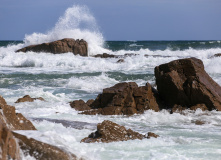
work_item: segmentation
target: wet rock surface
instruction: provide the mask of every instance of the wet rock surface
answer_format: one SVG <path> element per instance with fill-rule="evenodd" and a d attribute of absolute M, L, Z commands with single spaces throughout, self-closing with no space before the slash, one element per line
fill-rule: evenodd
<path fill-rule="evenodd" d="M 130 130 L 132 129 L 127 129 L 123 126 L 121 126 L 111 121 L 107 120 L 106 120 L 97 125 L 97 131 L 92 133 L 87 137 L 81 140 L 81 142 L 90 143 L 100 142 L 107 143 L 111 142 L 124 141 L 137 139 L 141 140 L 145 138 L 145 135 L 143 135 L 137 132 Z M 153 138 L 154 136 L 156 137 L 158 136 L 153 133 L 152 134 Z"/>
<path fill-rule="evenodd" d="M 18 133 L 13 132 L 13 134 L 18 140 L 19 145 L 25 156 L 29 155 L 39 160 L 77 160 L 77 159 L 79 160 L 74 154 L 67 152 L 55 146 L 53 146 L 49 144 L 38 141 L 32 138 L 28 138 L 25 136 Z M 79 159 L 81 160 L 83 160 L 83 159 Z"/>
<path fill-rule="evenodd" d="M 77 39 L 77 40 L 69 38 L 64 38 L 66 39 L 63 39 L 55 41 L 48 43 L 43 43 L 41 44 L 28 46 L 18 50 L 15 52 L 26 52 L 30 51 L 37 52 L 45 52 L 57 54 L 71 52 L 75 54 L 75 55 L 88 56 L 88 45 L 86 41 Z"/>
<path fill-rule="evenodd" d="M 7 160 L 11 159 L 16 160 L 20 160 L 20 150 L 19 145 L 16 140 L 12 133 L 8 128 L 8 127 L 1 122 L 1 119 L 0 122 L 0 159 L 3 160 Z"/>
<path fill-rule="evenodd" d="M 96 114 L 109 115 L 130 115 L 143 113 L 146 110 L 151 109 L 155 111 L 159 111 L 161 106 L 158 94 L 156 90 L 148 83 L 144 86 L 140 87 L 134 82 L 128 82 L 130 83 L 123 82 L 125 83 L 119 83 L 109 88 L 103 89 L 103 93 L 98 95 L 96 99 L 90 105 L 91 110 L 87 110 L 81 113 L 82 114 L 87 114 L 92 115 Z M 86 103 L 82 103 L 82 108 L 83 108 Z"/>
<path fill-rule="evenodd" d="M 15 111 L 15 107 L 14 106 L 10 106 L 5 102 L 4 98 L 0 96 L 0 110 L 1 110 L 0 114 L 0 118 L 1 122 L 5 125 L 11 130 L 36 130 L 36 129 L 33 124 L 20 113 L 16 113 Z"/>
<path fill-rule="evenodd" d="M 28 95 L 26 95 L 23 97 L 18 99 L 15 103 L 26 102 L 32 102 L 36 100 L 46 101 L 41 97 L 37 98 L 32 98 Z"/>
<path fill-rule="evenodd" d="M 167 104 L 170 109 L 175 105 L 179 105 L 183 107 L 190 108 L 192 107 L 194 109 L 196 105 L 202 104 L 206 105 L 202 108 L 208 108 L 208 110 L 216 110 L 221 111 L 221 87 L 205 72 L 203 63 L 201 60 L 194 58 L 183 59 L 177 60 L 155 67 L 155 75 L 156 79 L 157 89 L 161 97 Z"/>

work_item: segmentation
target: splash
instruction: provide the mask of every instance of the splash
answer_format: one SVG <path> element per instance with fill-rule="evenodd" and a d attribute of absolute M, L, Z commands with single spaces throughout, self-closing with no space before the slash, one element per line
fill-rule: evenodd
<path fill-rule="evenodd" d="M 105 52 L 106 50 L 102 47 L 104 42 L 104 39 L 101 33 L 94 17 L 91 13 L 87 6 L 74 5 L 66 10 L 63 16 L 60 17 L 58 21 L 52 29 L 48 32 L 44 34 L 45 33 L 34 33 L 30 35 L 25 35 L 25 40 L 24 38 L 25 45 L 30 45 L 44 43 L 53 41 L 64 38 L 85 39 L 88 43 L 89 56 L 90 55 L 91 55 Z"/>

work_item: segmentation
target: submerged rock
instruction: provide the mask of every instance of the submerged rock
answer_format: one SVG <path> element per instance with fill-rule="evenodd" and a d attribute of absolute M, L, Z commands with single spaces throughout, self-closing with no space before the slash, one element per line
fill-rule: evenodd
<path fill-rule="evenodd" d="M 206 104 L 204 108 L 208 108 L 208 110 L 216 110 L 221 111 L 221 87 L 205 72 L 203 63 L 201 60 L 194 58 L 186 58 L 188 59 L 183 59 L 172 61 L 172 62 L 155 67 L 155 73 L 157 88 L 159 93 L 161 97 L 167 104 L 171 109 L 175 105 L 179 105 L 183 107 L 191 108 L 191 107 L 200 104 Z"/>
<path fill-rule="evenodd" d="M 33 102 L 34 100 L 38 100 L 45 101 L 42 97 L 36 98 L 32 98 L 28 95 L 26 95 L 22 98 L 20 98 L 14 103 L 27 102 Z"/>
<path fill-rule="evenodd" d="M 119 83 L 109 88 L 103 89 L 103 93 L 98 95 L 94 102 L 90 105 L 91 110 L 88 110 L 81 113 L 82 114 L 87 114 L 92 115 L 96 114 L 109 115 L 130 115 L 143 113 L 146 110 L 151 109 L 155 111 L 159 111 L 161 106 L 158 95 L 155 89 L 148 83 L 144 86 L 140 87 L 134 82 L 128 82 L 130 83 L 123 82 L 125 83 Z M 85 104 L 81 104 L 83 109 Z"/>
<path fill-rule="evenodd" d="M 14 106 L 10 106 L 5 102 L 4 98 L 0 96 L 0 118 L 1 122 L 5 125 L 11 130 L 36 130 L 36 129 L 32 123 L 24 117 L 21 113 L 17 113 L 15 112 L 15 108 Z"/>
<path fill-rule="evenodd" d="M 92 133 L 87 137 L 81 140 L 81 142 L 90 143 L 101 142 L 105 143 L 121 141 L 125 141 L 130 140 L 139 139 L 141 140 L 145 138 L 145 135 L 143 135 L 137 132 L 130 130 L 132 129 L 127 129 L 123 126 L 121 126 L 115 123 L 108 120 L 106 120 L 97 125 L 97 131 Z M 152 134 L 153 136 L 158 137 L 158 136 L 153 133 Z"/>
<path fill-rule="evenodd" d="M 82 39 L 81 40 L 77 39 L 77 40 L 69 38 L 64 38 L 66 39 L 63 39 L 55 41 L 48 43 L 43 43 L 41 44 L 28 46 L 18 50 L 15 52 L 26 52 L 30 51 L 37 52 L 45 52 L 57 54 L 71 52 L 75 54 L 75 55 L 88 56 L 88 45 L 86 41 Z"/>
<path fill-rule="evenodd" d="M 13 134 L 18 140 L 19 145 L 24 154 L 24 155 L 28 156 L 29 155 L 37 159 L 48 160 L 75 160 L 79 159 L 75 155 L 59 148 L 55 146 L 49 145 L 49 144 L 38 141 L 32 138 L 28 138 L 25 136 L 14 132 Z M 81 160 L 83 160 L 84 159 L 80 159 Z"/>

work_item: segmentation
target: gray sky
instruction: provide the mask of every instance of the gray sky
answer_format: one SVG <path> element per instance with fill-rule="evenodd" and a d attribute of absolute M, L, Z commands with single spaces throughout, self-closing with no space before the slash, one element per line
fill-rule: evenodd
<path fill-rule="evenodd" d="M 66 9 L 76 4 L 87 6 L 95 17 L 100 30 L 106 40 L 221 40 L 221 0 L 107 0 L 37 0 L 0 0 L 0 40 L 23 40 L 25 35 L 35 32 L 45 33 L 46 32 L 53 28 L 59 17 L 63 15 Z"/>

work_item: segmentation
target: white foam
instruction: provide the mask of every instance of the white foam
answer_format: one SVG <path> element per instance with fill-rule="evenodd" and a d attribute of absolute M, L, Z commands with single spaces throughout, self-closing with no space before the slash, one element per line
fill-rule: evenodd
<path fill-rule="evenodd" d="M 25 46 L 34 44 L 38 44 L 58 40 L 64 38 L 85 39 L 88 43 L 88 49 L 89 55 L 97 54 L 102 53 L 107 51 L 106 49 L 102 48 L 104 40 L 102 35 L 99 30 L 95 19 L 92 14 L 86 6 L 74 5 L 66 10 L 63 16 L 61 16 L 53 29 L 46 33 L 34 33 L 30 35 L 25 35 L 25 40 L 24 38 Z"/>

